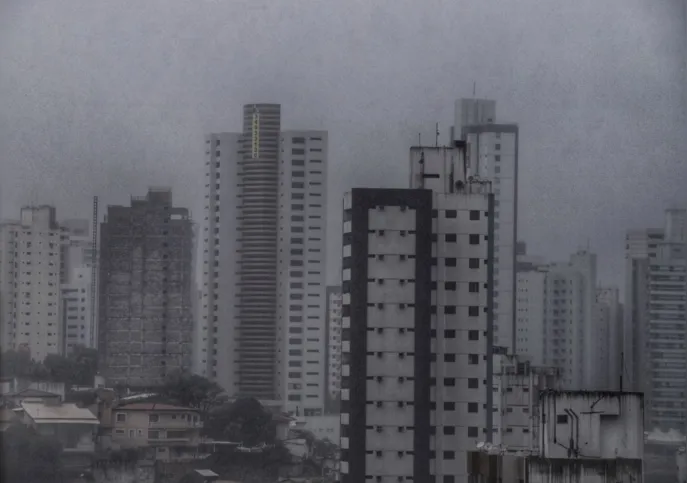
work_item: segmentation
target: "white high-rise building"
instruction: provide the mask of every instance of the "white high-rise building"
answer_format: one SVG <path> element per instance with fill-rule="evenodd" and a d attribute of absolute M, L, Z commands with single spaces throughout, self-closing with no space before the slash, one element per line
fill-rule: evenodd
<path fill-rule="evenodd" d="M 411 189 L 355 189 L 345 197 L 343 256 L 343 331 L 341 469 L 343 482 L 379 481 L 467 481 L 467 451 L 495 435 L 493 378 L 492 337 L 493 290 L 494 206 L 489 183 L 467 183 L 462 173 L 464 144 L 451 148 L 411 148 Z"/>
<path fill-rule="evenodd" d="M 642 391 L 645 396 L 645 422 L 648 429 L 687 431 L 687 380 L 684 375 L 687 368 L 687 312 L 686 308 L 687 292 L 687 237 L 685 231 L 687 224 L 687 210 L 679 209 L 666 210 L 665 226 L 663 230 L 636 230 L 627 233 L 627 248 L 626 299 L 623 365 L 630 374 L 632 389 Z"/>
<path fill-rule="evenodd" d="M 280 344 L 278 366 L 280 396 L 287 412 L 305 416 L 317 416 L 322 414 L 325 406 L 327 360 L 326 355 L 326 280 L 325 275 L 326 249 L 327 164 L 328 140 L 326 131 L 285 131 L 281 133 L 279 204 L 278 302 L 277 339 Z"/>
<path fill-rule="evenodd" d="M 321 415 L 324 406 L 326 361 L 325 272 L 327 151 L 327 131 L 281 131 L 281 109 L 277 104 L 251 104 L 243 107 L 243 133 L 210 134 L 206 140 L 206 187 L 205 220 L 201 236 L 204 249 L 202 297 L 195 344 L 195 371 L 216 381 L 232 396 L 251 396 L 269 402 L 280 401 L 287 411 L 304 415 Z"/>
<path fill-rule="evenodd" d="M 509 354 L 517 352 L 516 307 L 516 254 L 518 202 L 518 165 L 519 131 L 517 124 L 507 124 L 497 123 L 495 101 L 482 99 L 461 99 L 456 101 L 453 134 L 454 140 L 462 140 L 467 142 L 467 152 L 466 175 L 475 177 L 492 182 L 495 201 L 495 251 L 494 256 L 495 270 L 494 345 L 506 348 Z"/>
<path fill-rule="evenodd" d="M 63 231 L 61 285 L 62 309 L 62 322 L 64 329 L 64 353 L 69 353 L 78 345 L 94 348 L 97 337 L 92 311 L 97 309 L 97 297 L 92 297 L 92 292 L 95 288 L 92 283 L 93 275 L 93 262 L 97 263 L 97 259 L 94 255 L 93 239 L 88 220 L 64 220 L 60 224 Z M 91 307 L 96 302 L 96 308 Z"/>
<path fill-rule="evenodd" d="M 596 301 L 596 255 L 581 249 L 571 256 L 569 261 L 553 263 L 549 265 L 545 283 L 545 322 L 544 345 L 544 364 L 561 368 L 560 381 L 563 388 L 574 390 L 593 389 L 598 385 L 597 377 L 600 372 L 592 355 L 601 349 L 600 342 L 595 337 L 596 331 L 594 327 L 594 308 Z"/>
<path fill-rule="evenodd" d="M 61 244 L 62 232 L 55 219 L 55 208 L 50 206 L 22 207 L 20 220 L 0 224 L 0 343 L 3 350 L 28 350 L 34 360 L 41 361 L 49 354 L 62 354 L 64 349 L 64 334 L 61 315 L 60 286 Z"/>
<path fill-rule="evenodd" d="M 516 295 L 516 335 L 517 355 L 526 357 L 533 366 L 542 366 L 544 362 L 544 350 L 546 321 L 545 316 L 545 293 L 547 270 L 548 268 L 540 258 L 518 255 Z"/>

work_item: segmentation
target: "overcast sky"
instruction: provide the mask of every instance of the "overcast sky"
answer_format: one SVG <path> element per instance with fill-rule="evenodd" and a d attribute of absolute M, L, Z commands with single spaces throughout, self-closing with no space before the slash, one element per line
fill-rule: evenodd
<path fill-rule="evenodd" d="M 92 195 L 100 195 L 104 204 L 127 203 L 129 194 L 144 195 L 147 186 L 172 186 L 177 202 L 192 208 L 196 219 L 201 218 L 205 132 L 240 130 L 241 105 L 252 102 L 281 102 L 284 128 L 328 129 L 330 133 L 330 283 L 338 279 L 341 195 L 353 186 L 406 187 L 409 148 L 421 130 L 429 141 L 436 121 L 447 135 L 456 97 L 471 96 L 474 81 L 478 96 L 496 99 L 498 120 L 520 123 L 520 238 L 528 243 L 529 252 L 560 260 L 589 240 L 600 261 L 601 280 L 621 282 L 625 230 L 629 227 L 661 226 L 662 210 L 671 203 L 687 206 L 687 162 L 684 118 L 685 23 L 681 0 L 116 0 L 0 0 L 0 200 L 2 217 L 16 217 L 22 203 L 55 203 L 60 218 L 90 215 Z"/>

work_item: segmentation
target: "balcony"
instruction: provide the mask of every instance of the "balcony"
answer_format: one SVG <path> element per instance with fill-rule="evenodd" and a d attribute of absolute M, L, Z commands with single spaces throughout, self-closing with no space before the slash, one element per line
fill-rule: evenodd
<path fill-rule="evenodd" d="M 202 428 L 202 422 L 198 421 L 191 421 L 178 419 L 176 420 L 167 419 L 160 421 L 149 421 L 149 428 L 154 429 L 193 429 Z"/>

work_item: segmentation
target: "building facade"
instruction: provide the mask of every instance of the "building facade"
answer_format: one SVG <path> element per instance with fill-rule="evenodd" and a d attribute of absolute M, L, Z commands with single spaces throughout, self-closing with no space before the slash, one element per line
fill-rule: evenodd
<path fill-rule="evenodd" d="M 278 392 L 288 413 L 309 416 L 321 416 L 325 407 L 327 362 L 326 357 L 326 248 L 327 165 L 328 139 L 326 131 L 283 131 L 281 135 L 279 174 L 279 225 L 278 290 L 277 337 L 279 358 L 277 362 Z"/>
<path fill-rule="evenodd" d="M 628 233 L 626 251 L 627 268 L 624 361 L 632 364 L 631 370 L 632 387 L 643 391 L 646 399 L 645 424 L 649 430 L 678 430 L 683 434 L 687 433 L 687 406 L 684 398 L 687 393 L 687 380 L 684 373 L 687 368 L 687 352 L 684 347 L 687 336 L 687 312 L 684 305 L 687 295 L 687 238 L 686 234 L 687 210 L 671 209 L 666 211 L 664 230 L 635 231 Z"/>
<path fill-rule="evenodd" d="M 329 286 L 327 290 L 326 300 L 327 304 L 327 347 L 327 370 L 326 379 L 327 397 L 330 403 L 339 403 L 341 386 L 342 340 L 342 297 L 341 286 L 337 287 Z"/>
<path fill-rule="evenodd" d="M 89 220 L 76 220 L 65 220 L 60 223 L 63 233 L 61 269 L 61 312 L 64 335 L 64 353 L 71 353 L 75 346 L 95 347 L 97 327 L 96 318 L 92 317 L 93 311 L 97 311 L 97 286 L 93 282 L 93 265 L 97 265 L 97 254 L 94 245 Z"/>
<path fill-rule="evenodd" d="M 597 359 L 596 366 L 599 369 L 606 368 L 605 372 L 598 369 L 597 390 L 620 390 L 620 381 L 623 376 L 622 368 L 623 362 L 622 346 L 623 334 L 622 307 L 619 300 L 619 289 L 615 287 L 598 287 L 596 293 L 596 303 L 594 307 L 594 319 L 593 326 L 597 331 L 596 335 L 599 349 L 595 355 Z"/>
<path fill-rule="evenodd" d="M 151 387 L 161 385 L 172 371 L 191 369 L 192 335 L 193 328 L 191 307 L 192 287 L 192 256 L 193 238 L 192 223 L 187 209 L 173 206 L 171 190 L 165 189 L 150 189 L 146 197 L 132 197 L 130 206 L 109 206 L 105 220 L 101 225 L 99 329 L 99 368 L 109 384 L 133 387 Z"/>
<path fill-rule="evenodd" d="M 516 293 L 516 333 L 517 355 L 525 357 L 535 366 L 540 366 L 544 364 L 545 329 L 546 325 L 545 310 L 545 292 L 547 272 L 548 267 L 543 261 L 534 257 L 528 257 L 524 255 L 518 255 Z"/>
<path fill-rule="evenodd" d="M 429 481 L 432 474 L 438 481 L 464 478 L 467 474 L 465 453 L 485 435 L 492 437 L 493 381 L 491 375 L 491 314 L 493 273 L 489 262 L 493 247 L 493 200 L 487 185 L 464 185 L 450 193 L 434 192 L 428 189 L 355 189 L 345 197 L 344 211 L 341 423 L 342 481 Z M 411 182 L 433 172 L 422 170 L 430 156 L 444 157 L 442 149 L 428 154 L 411 177 Z"/>
<path fill-rule="evenodd" d="M 516 288 L 517 280 L 516 269 L 518 198 L 518 167 L 519 129 L 517 124 L 506 124 L 496 122 L 496 101 L 483 99 L 461 99 L 456 101 L 454 125 L 452 129 L 453 139 L 465 141 L 467 145 L 465 177 L 471 176 L 492 182 L 495 205 L 495 230 L 496 236 L 494 258 L 495 273 L 494 342 L 497 346 L 506 347 L 509 354 L 517 353 L 516 304 Z"/>
<path fill-rule="evenodd" d="M 242 133 L 211 134 L 206 140 L 206 187 L 205 220 L 202 234 L 204 251 L 202 297 L 195 343 L 195 371 L 216 381 L 231 395 L 255 397 L 266 402 L 281 402 L 290 413 L 321 414 L 325 403 L 325 336 L 325 244 L 326 188 L 328 140 L 326 131 L 281 131 L 281 107 L 276 104 L 251 104 L 244 106 Z"/>
<path fill-rule="evenodd" d="M 55 208 L 50 206 L 22 207 L 19 221 L 0 224 L 0 343 L 3 350 L 28 350 L 34 360 L 41 361 L 49 354 L 62 354 L 64 349 L 64 330 L 62 322 L 60 294 L 60 277 L 62 232 L 56 220 Z"/>
<path fill-rule="evenodd" d="M 596 255 L 582 249 L 570 256 L 569 262 L 557 262 L 549 265 L 545 283 L 545 301 L 544 365 L 562 368 L 561 379 L 562 387 L 574 390 L 596 388 L 598 369 L 595 365 L 596 361 L 592 355 L 597 353 L 599 341 L 592 338 L 596 331 L 593 325 L 594 305 L 596 301 Z"/>

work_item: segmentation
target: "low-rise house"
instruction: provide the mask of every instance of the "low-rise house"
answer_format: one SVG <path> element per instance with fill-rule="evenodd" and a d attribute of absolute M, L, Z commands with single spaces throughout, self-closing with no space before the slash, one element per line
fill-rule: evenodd
<path fill-rule="evenodd" d="M 59 395 L 63 401 L 66 393 L 65 383 L 61 382 L 42 380 L 35 381 L 27 378 L 14 377 L 3 379 L 0 383 L 0 395 L 5 396 L 21 392 L 27 389 L 33 389 Z"/>
<path fill-rule="evenodd" d="M 56 403 L 30 402 L 25 401 L 15 411 L 21 422 L 35 430 L 39 434 L 55 438 L 61 445 L 63 449 L 62 457 L 64 468 L 69 469 L 90 467 L 96 450 L 95 441 L 99 422 L 96 416 L 90 411 L 70 403 Z"/>
<path fill-rule="evenodd" d="M 199 411 L 192 408 L 183 407 L 160 403 L 141 402 L 117 406 L 112 410 L 111 435 L 112 446 L 116 449 L 131 448 L 142 448 L 155 447 L 156 460 L 169 461 L 176 461 L 188 459 L 192 459 L 196 456 L 201 439 L 200 433 L 202 428 Z"/>
<path fill-rule="evenodd" d="M 32 388 L 27 388 L 16 392 L 7 394 L 2 397 L 3 406 L 11 408 L 15 408 L 20 407 L 22 403 L 27 402 L 38 403 L 42 403 L 50 405 L 58 405 L 62 400 L 62 396 L 59 394 L 53 393 L 38 389 Z"/>

